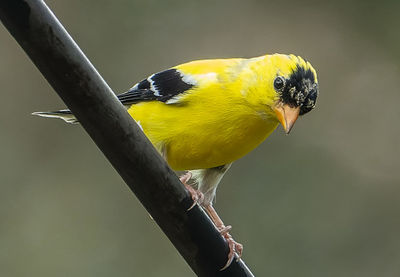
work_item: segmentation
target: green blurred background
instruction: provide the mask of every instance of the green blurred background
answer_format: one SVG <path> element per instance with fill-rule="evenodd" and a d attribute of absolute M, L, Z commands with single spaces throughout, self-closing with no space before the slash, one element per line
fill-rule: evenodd
<path fill-rule="evenodd" d="M 233 165 L 223 180 L 218 192 L 216 207 L 225 222 L 234 225 L 232 235 L 245 246 L 243 258 L 257 276 L 364 276 L 400 276 L 400 126 L 399 122 L 400 32 L 400 1 L 338 1 L 334 3 L 290 1 L 140 1 L 48 0 L 48 4 L 115 92 L 122 92 L 149 74 L 189 60 L 222 57 L 249 57 L 270 53 L 294 53 L 310 60 L 319 73 L 320 93 L 316 110 L 298 121 L 289 137 L 280 128 L 260 147 Z M 65 107 L 61 101 L 6 30 L 0 26 L 0 77 L 2 102 L 0 112 L 0 276 L 195 276 L 190 269 L 80 126 L 69 126 L 58 120 L 46 120 L 31 116 L 30 112 Z"/>

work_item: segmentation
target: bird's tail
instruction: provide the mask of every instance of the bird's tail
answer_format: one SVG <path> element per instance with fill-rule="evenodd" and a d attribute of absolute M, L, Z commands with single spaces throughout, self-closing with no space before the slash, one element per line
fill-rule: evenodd
<path fill-rule="evenodd" d="M 43 117 L 54 118 L 58 118 L 63 120 L 68 123 L 75 124 L 80 122 L 75 118 L 75 117 L 70 110 L 66 109 L 63 110 L 47 112 L 33 112 L 32 115 L 35 115 Z"/>

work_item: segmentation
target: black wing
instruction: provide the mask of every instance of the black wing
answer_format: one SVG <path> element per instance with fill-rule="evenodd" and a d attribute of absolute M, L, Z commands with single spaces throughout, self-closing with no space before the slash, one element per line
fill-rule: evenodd
<path fill-rule="evenodd" d="M 140 82 L 133 87 L 128 91 L 117 96 L 121 103 L 125 105 L 129 105 L 138 103 L 144 101 L 150 101 L 155 100 L 163 102 L 166 102 L 174 97 L 187 91 L 193 87 L 194 85 L 183 80 L 183 76 L 180 72 L 175 69 L 169 69 L 152 75 L 148 78 Z"/>

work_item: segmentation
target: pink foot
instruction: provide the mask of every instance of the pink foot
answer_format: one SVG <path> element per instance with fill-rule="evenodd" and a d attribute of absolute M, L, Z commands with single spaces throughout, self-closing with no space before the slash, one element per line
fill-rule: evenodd
<path fill-rule="evenodd" d="M 221 230 L 220 232 L 227 242 L 229 247 L 228 259 L 227 262 L 224 267 L 221 268 L 220 271 L 225 270 L 232 262 L 236 255 L 236 257 L 237 261 L 241 258 L 243 250 L 243 245 L 239 243 L 236 242 L 229 233 L 229 231 L 231 228 L 231 226 L 226 226 L 225 229 Z"/>
<path fill-rule="evenodd" d="M 204 200 L 204 196 L 203 193 L 198 190 L 195 189 L 187 183 L 191 178 L 192 177 L 192 173 L 191 172 L 187 172 L 187 173 L 181 176 L 180 179 L 180 180 L 184 185 L 189 192 L 192 198 L 193 202 L 193 204 L 188 208 L 188 212 L 190 210 L 197 204 L 201 205 L 202 204 Z"/>
<path fill-rule="evenodd" d="M 242 255 L 243 249 L 243 245 L 239 243 L 236 242 L 229 233 L 229 232 L 232 228 L 230 225 L 226 226 L 224 224 L 220 218 L 211 204 L 209 204 L 204 207 L 204 208 L 217 229 L 220 233 L 223 238 L 227 241 L 229 249 L 228 258 L 227 262 L 226 263 L 220 270 L 221 271 L 227 268 L 232 262 L 234 258 L 240 259 Z"/>

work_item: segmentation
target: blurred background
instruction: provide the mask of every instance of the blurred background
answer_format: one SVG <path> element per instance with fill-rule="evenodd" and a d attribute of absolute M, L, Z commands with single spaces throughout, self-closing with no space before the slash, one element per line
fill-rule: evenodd
<path fill-rule="evenodd" d="M 221 183 L 218 193 L 216 207 L 225 222 L 234 226 L 232 233 L 235 239 L 245 245 L 243 259 L 257 276 L 327 276 L 400 276 L 400 131 L 400 91 L 399 87 L 400 69 L 400 1 L 336 1 L 330 4 L 319 1 L 208 1 L 117 0 L 113 1 L 75 0 L 64 1 L 46 0 L 48 4 L 115 92 L 122 92 L 147 75 L 180 63 L 195 59 L 229 57 L 251 57 L 275 52 L 300 54 L 311 62 L 319 74 L 320 96 L 315 110 L 297 122 L 289 137 L 280 128 L 256 150 L 234 164 Z M 62 102 L 7 31 L 0 25 L 0 76 L 2 103 L 0 113 L 0 276 L 194 276 L 193 273 L 81 127 L 67 125 L 58 120 L 47 120 L 31 116 L 30 112 L 63 108 Z"/>

